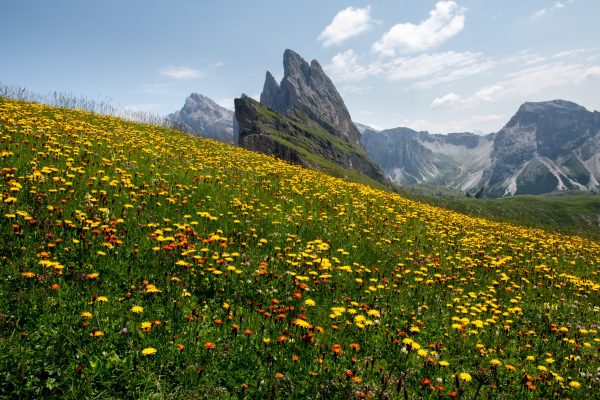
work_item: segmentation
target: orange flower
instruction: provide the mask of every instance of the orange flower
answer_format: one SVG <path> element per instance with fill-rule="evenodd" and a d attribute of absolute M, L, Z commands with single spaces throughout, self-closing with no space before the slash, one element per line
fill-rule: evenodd
<path fill-rule="evenodd" d="M 207 343 L 204 343 L 203 347 L 207 350 L 211 350 L 216 348 L 216 345 L 214 343 L 210 342 L 205 342 Z"/>
<path fill-rule="evenodd" d="M 343 353 L 342 346 L 339 344 L 335 344 L 332 346 L 332 350 L 335 355 L 339 356 L 343 355 Z"/>
<path fill-rule="evenodd" d="M 286 336 L 282 335 L 277 337 L 277 342 L 280 343 L 284 343 L 288 341 L 288 338 Z"/>

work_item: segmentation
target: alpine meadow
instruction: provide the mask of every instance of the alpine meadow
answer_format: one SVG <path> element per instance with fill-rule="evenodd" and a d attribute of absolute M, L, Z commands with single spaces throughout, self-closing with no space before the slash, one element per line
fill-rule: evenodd
<path fill-rule="evenodd" d="M 100 2 L 19 0 L 0 2 L 0 184 L 0 400 L 56 399 L 79 400 L 600 400 L 600 70 L 599 1 L 568 0 L 284 1 L 105 0 Z"/>
<path fill-rule="evenodd" d="M 600 245 L 597 241 L 471 217 L 404 198 L 384 190 L 336 178 L 237 147 L 159 127 L 81 111 L 0 98 L 0 129 L 2 200 L 0 258 L 0 396 L 10 398 L 405 398 L 488 398 L 492 399 L 551 398 L 591 399 L 598 395 L 600 285 L 599 281 Z"/>

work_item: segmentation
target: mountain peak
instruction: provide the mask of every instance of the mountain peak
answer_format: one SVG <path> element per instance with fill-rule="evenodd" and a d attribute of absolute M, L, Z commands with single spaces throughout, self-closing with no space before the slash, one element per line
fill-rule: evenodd
<path fill-rule="evenodd" d="M 210 98 L 198 93 L 193 92 L 187 97 L 181 110 L 169 115 L 168 118 L 185 131 L 194 135 L 206 137 L 229 143 L 233 142 L 233 112 L 221 106 Z"/>
<path fill-rule="evenodd" d="M 271 74 L 267 74 L 261 98 L 262 103 L 282 114 L 286 113 L 292 108 L 301 111 L 324 127 L 328 131 L 337 135 L 351 143 L 360 147 L 360 133 L 352 122 L 350 115 L 341 97 L 333 83 L 325 73 L 318 61 L 312 60 L 310 64 L 303 59 L 300 55 L 287 48 L 283 54 L 284 77 L 278 86 Z"/>
<path fill-rule="evenodd" d="M 588 111 L 585 107 L 572 102 L 560 99 L 554 99 L 556 100 L 537 102 L 526 102 L 521 105 L 518 112 L 542 112 L 552 110 L 582 111 Z"/>

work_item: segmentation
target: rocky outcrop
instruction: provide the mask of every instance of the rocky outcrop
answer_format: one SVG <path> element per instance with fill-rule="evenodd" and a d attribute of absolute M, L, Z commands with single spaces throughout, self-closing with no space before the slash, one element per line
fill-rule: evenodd
<path fill-rule="evenodd" d="M 197 93 L 192 93 L 185 101 L 185 103 L 181 110 L 168 115 L 167 118 L 173 122 L 174 126 L 191 134 L 218 140 L 227 143 L 234 143 L 233 112 L 219 105 L 209 98 Z"/>
<path fill-rule="evenodd" d="M 487 195 L 493 197 L 517 194 L 539 194 L 559 190 L 598 190 L 600 180 L 600 113 L 592 112 L 574 103 L 562 100 L 524 103 L 506 125 L 498 132 L 491 155 L 490 166 L 485 170 L 479 186 L 483 187 Z"/>
<path fill-rule="evenodd" d="M 243 95 L 240 99 L 235 99 L 235 112 L 237 123 L 239 127 L 239 145 L 247 149 L 272 155 L 290 162 L 329 173 L 333 175 L 348 178 L 360 174 L 364 175 L 376 181 L 388 184 L 382 172 L 367 156 L 362 149 L 331 134 L 318 123 L 314 121 L 301 111 L 290 108 L 284 116 L 263 104 Z"/>
<path fill-rule="evenodd" d="M 293 108 L 302 112 L 315 121 L 334 136 L 338 136 L 355 145 L 360 147 L 360 133 L 352 122 L 350 115 L 342 99 L 337 90 L 318 62 L 314 60 L 309 64 L 300 56 L 288 48 L 284 53 L 283 61 L 284 71 L 284 77 L 279 85 L 269 71 L 267 73 L 260 102 L 281 114 L 285 114 L 288 110 Z"/>
<path fill-rule="evenodd" d="M 497 133 L 484 136 L 467 133 L 459 133 L 444 135 L 433 135 L 426 132 L 416 132 L 404 127 L 381 131 L 364 129 L 362 140 L 369 157 L 379 165 L 390 179 L 399 184 L 428 184 L 466 191 L 489 197 L 499 197 L 518 194 L 540 194 L 561 190 L 595 191 L 600 189 L 600 113 L 592 112 L 574 103 L 562 100 L 524 103 L 506 125 Z"/>

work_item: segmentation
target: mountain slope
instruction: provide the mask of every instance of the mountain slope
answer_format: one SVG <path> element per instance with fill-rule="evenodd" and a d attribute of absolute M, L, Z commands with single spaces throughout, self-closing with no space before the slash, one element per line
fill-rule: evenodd
<path fill-rule="evenodd" d="M 493 197 L 516 194 L 537 194 L 550 192 L 556 190 L 595 190 L 599 188 L 600 174 L 600 112 L 591 112 L 576 104 L 562 100 L 523 104 L 507 124 L 497 133 L 491 157 L 491 163 L 484 173 L 479 186 L 484 187 L 487 194 Z"/>
<path fill-rule="evenodd" d="M 176 126 L 189 133 L 199 136 L 215 139 L 227 143 L 233 143 L 234 139 L 233 126 L 233 112 L 219 105 L 211 99 L 198 93 L 193 93 L 186 99 L 182 109 L 167 116 Z"/>
<path fill-rule="evenodd" d="M 307 117 L 304 113 L 292 108 L 283 115 L 277 113 L 263 104 L 245 96 L 235 100 L 236 118 L 239 128 L 239 146 L 266 154 L 270 154 L 293 163 L 325 172 L 354 181 L 363 182 L 370 179 L 380 184 L 386 182 L 385 178 L 376 164 L 369 160 L 365 152 L 345 140 L 333 135 L 318 123 Z"/>
<path fill-rule="evenodd" d="M 388 184 L 384 174 L 376 164 L 369 160 L 360 142 L 360 133 L 351 121 L 349 113 L 341 97 L 316 60 L 309 64 L 296 53 L 288 49 L 284 53 L 283 61 L 284 69 L 284 76 L 280 84 L 267 72 L 260 104 L 245 96 L 235 100 L 236 118 L 240 147 L 271 154 L 289 161 L 345 177 L 355 176 L 353 180 L 362 175 L 383 184 Z"/>
<path fill-rule="evenodd" d="M 284 76 L 280 84 L 276 82 L 271 73 L 267 71 L 264 85 L 260 100 L 264 104 L 281 114 L 285 114 L 290 109 L 295 109 L 302 112 L 329 132 L 333 134 L 344 138 L 360 148 L 360 133 L 352 122 L 350 115 L 340 95 L 331 80 L 324 72 L 317 60 L 312 60 L 309 65 L 300 55 L 286 48 L 283 56 Z"/>
<path fill-rule="evenodd" d="M 562 100 L 523 104 L 507 124 L 497 133 L 483 136 L 467 133 L 433 135 L 426 132 L 416 132 L 406 128 L 399 128 L 382 131 L 365 130 L 361 137 L 369 157 L 377 163 L 394 182 L 401 185 L 412 184 L 427 184 L 476 193 L 490 197 L 499 197 L 518 194 L 540 194 L 563 190 L 586 191 L 597 191 L 600 187 L 600 112 L 591 112 L 576 104 Z"/>
<path fill-rule="evenodd" d="M 599 276 L 600 242 L 470 217 L 294 165 L 260 153 L 158 127 L 83 112 L 0 99 L 0 209 L 0 393 L 6 398 L 93 398 L 254 399 L 451 398 L 493 397 L 498 400 L 557 397 L 578 400 L 593 398 L 597 392 Z"/>
<path fill-rule="evenodd" d="M 441 186 L 461 190 L 469 190 L 479 182 L 483 169 L 489 165 L 494 135 L 480 136 L 469 133 L 454 133 L 446 135 L 434 135 L 427 132 L 417 132 L 407 128 L 397 128 L 381 131 L 365 130 L 362 136 L 362 141 L 370 158 L 384 170 L 386 175 L 394 182 L 401 185 L 414 184 L 427 184 Z"/>

